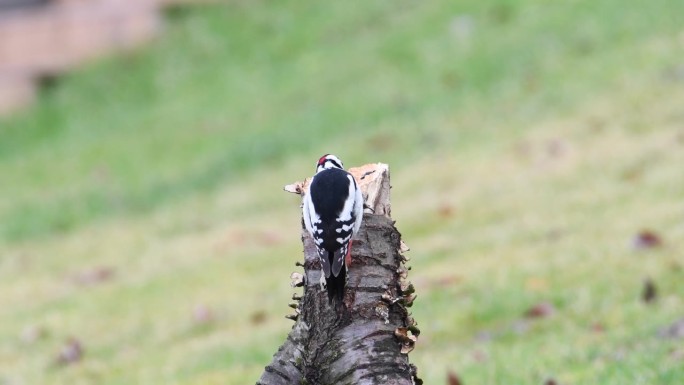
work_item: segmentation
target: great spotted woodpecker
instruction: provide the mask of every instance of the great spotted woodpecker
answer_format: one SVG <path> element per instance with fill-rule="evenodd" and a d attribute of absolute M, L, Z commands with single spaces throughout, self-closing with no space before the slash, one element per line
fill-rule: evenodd
<path fill-rule="evenodd" d="M 306 229 L 312 236 L 317 249 L 322 267 L 322 272 L 320 282 L 321 286 L 327 288 L 329 302 L 337 301 L 342 303 L 347 276 L 347 269 L 351 253 L 352 238 L 359 230 L 363 217 L 364 202 L 361 191 L 352 175 L 344 170 L 341 160 L 334 155 L 328 154 L 323 156 L 318 160 L 316 172 L 309 186 L 309 192 L 303 197 L 303 216 Z"/>

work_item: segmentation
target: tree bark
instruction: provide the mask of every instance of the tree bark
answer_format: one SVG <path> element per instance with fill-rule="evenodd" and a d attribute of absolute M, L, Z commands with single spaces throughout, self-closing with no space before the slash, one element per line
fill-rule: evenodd
<path fill-rule="evenodd" d="M 413 286 L 406 281 L 407 271 L 403 264 L 408 260 L 401 253 L 409 249 L 401 241 L 401 236 L 390 217 L 389 184 L 389 169 L 385 164 L 372 164 L 350 169 L 363 191 L 367 205 L 373 213 L 365 213 L 362 227 L 353 240 L 352 257 L 344 300 L 345 307 L 336 310 L 329 305 L 325 290 L 321 290 L 319 283 L 321 267 L 313 241 L 307 231 L 302 229 L 302 240 L 304 247 L 304 275 L 292 273 L 293 286 L 304 286 L 304 297 L 293 295 L 295 314 L 287 317 L 296 321 L 285 342 L 278 350 L 256 385 L 283 385 L 287 384 L 330 385 L 352 384 L 371 385 L 379 384 L 402 385 L 422 384 L 413 365 L 409 364 L 408 353 L 412 350 L 419 332 L 407 309 L 415 298 Z M 308 180 L 303 182 L 287 186 L 284 190 L 304 195 L 307 191 Z"/>

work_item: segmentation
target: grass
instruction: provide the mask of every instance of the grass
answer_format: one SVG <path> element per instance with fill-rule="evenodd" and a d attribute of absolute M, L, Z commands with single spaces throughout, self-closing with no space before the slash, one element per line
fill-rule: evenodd
<path fill-rule="evenodd" d="M 489 2 L 451 2 L 373 1 L 361 6 L 343 2 L 231 2 L 223 5 L 176 8 L 164 36 L 144 51 L 95 63 L 64 78 L 30 110 L 0 122 L 0 360 L 0 383 L 99 384 L 161 383 L 178 384 L 253 383 L 291 327 L 283 317 L 291 291 L 287 278 L 301 252 L 297 198 L 281 193 L 281 186 L 309 175 L 319 155 L 333 151 L 350 165 L 383 160 L 393 166 L 393 214 L 412 251 L 412 278 L 420 295 L 412 310 L 424 333 L 411 357 L 427 384 L 444 383 L 448 369 L 470 384 L 541 383 L 550 376 L 565 384 L 673 384 L 683 376 L 680 341 L 659 338 L 658 331 L 682 316 L 683 195 L 682 62 L 684 5 L 671 1 L 548 2 L 524 0 Z M 62 368 L 53 361 L 68 337 L 77 338 L 86 350 L 82 361 Z M 631 240 L 641 229 L 652 229 L 664 239 L 664 247 L 634 251 Z M 525 310 L 540 302 L 552 302 L 556 313 L 544 319 L 525 319 Z M 646 277 L 656 282 L 660 298 L 651 305 L 638 300 Z M 84 285 L 80 278 L 105 267 L 113 272 L 111 279 Z M 208 323 L 194 320 L 205 308 L 212 314 Z"/>

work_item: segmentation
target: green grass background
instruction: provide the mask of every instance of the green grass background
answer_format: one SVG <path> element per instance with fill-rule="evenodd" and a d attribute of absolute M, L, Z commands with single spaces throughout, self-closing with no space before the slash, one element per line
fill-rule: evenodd
<path fill-rule="evenodd" d="M 289 274 L 301 255 L 298 199 L 281 191 L 282 186 L 310 175 L 319 156 L 332 151 L 350 166 L 382 160 L 392 167 L 393 216 L 411 249 L 411 275 L 419 296 L 412 310 L 423 334 L 410 358 L 427 384 L 445 383 L 447 370 L 457 372 L 465 384 L 539 384 L 551 377 L 563 384 L 680 384 L 684 376 L 682 341 L 660 338 L 657 332 L 684 315 L 684 2 L 671 0 L 542 1 L 538 0 L 321 2 L 308 1 L 232 1 L 215 5 L 172 8 L 164 35 L 142 51 L 97 62 L 61 78 L 32 108 L 0 123 L 0 384 L 253 384 L 288 331 Z M 80 362 L 60 368 L 54 358 L 68 337 L 78 338 L 86 351 Z M 635 251 L 631 240 L 641 229 L 652 229 L 665 240 L 662 248 Z M 85 286 L 73 278 L 101 268 L 114 270 L 112 279 Z M 552 302 L 556 313 L 546 318 L 526 320 L 525 311 L 540 302 Z M 652 305 L 639 301 L 645 278 L 655 281 L 660 296 Z M 208 324 L 193 320 L 197 308 L 208 308 L 213 318 Z"/>

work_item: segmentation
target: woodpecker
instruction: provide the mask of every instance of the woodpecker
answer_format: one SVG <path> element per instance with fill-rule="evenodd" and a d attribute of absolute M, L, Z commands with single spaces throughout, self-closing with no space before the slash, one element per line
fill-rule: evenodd
<path fill-rule="evenodd" d="M 318 160 L 315 174 L 309 186 L 309 192 L 303 197 L 303 217 L 306 229 L 312 236 L 319 255 L 322 268 L 320 283 L 322 288 L 327 288 L 329 302 L 337 301 L 341 304 L 343 299 L 347 276 L 347 269 L 350 261 L 352 238 L 359 230 L 363 217 L 364 202 L 361 191 L 352 175 L 344 170 L 342 162 L 336 155 L 326 154 Z"/>

